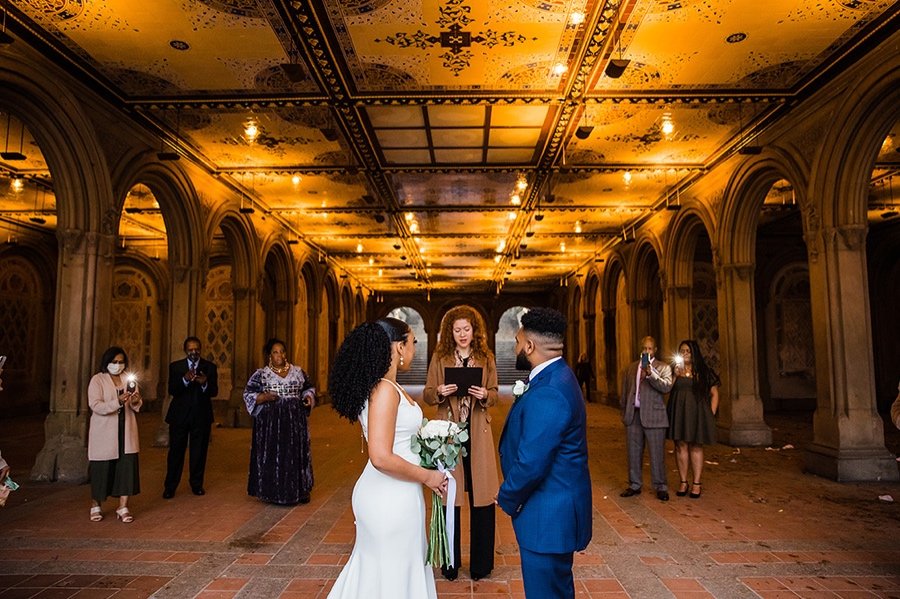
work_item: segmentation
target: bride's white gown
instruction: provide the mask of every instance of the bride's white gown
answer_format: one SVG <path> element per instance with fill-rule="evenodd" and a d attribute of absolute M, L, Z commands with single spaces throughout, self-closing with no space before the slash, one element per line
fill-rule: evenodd
<path fill-rule="evenodd" d="M 400 480 L 380 472 L 369 461 L 353 489 L 352 504 L 356 522 L 356 540 L 351 556 L 328 595 L 328 599 L 437 599 L 432 567 L 426 565 L 427 540 L 425 530 L 425 508 L 422 484 Z M 419 457 L 411 452 L 410 441 L 421 425 L 423 414 L 419 405 L 409 402 L 396 384 L 399 404 L 394 437 L 393 452 L 408 461 L 419 465 Z M 368 438 L 368 401 L 359 417 L 364 435 Z"/>

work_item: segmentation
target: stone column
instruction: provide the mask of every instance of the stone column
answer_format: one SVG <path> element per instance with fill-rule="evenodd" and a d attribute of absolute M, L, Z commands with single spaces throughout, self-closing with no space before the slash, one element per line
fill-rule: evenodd
<path fill-rule="evenodd" d="M 32 481 L 55 481 L 81 483 L 87 481 L 88 465 L 86 446 L 88 408 L 87 389 L 90 379 L 97 370 L 97 361 L 109 337 L 109 320 L 107 316 L 111 303 L 111 296 L 115 235 L 69 229 L 57 231 L 60 249 L 54 330 L 54 342 L 51 378 L 50 413 L 45 422 L 45 443 L 38 455 L 30 476 Z"/>
<path fill-rule="evenodd" d="M 274 320 L 276 336 L 287 341 L 293 338 L 294 333 L 293 316 L 293 310 L 295 302 L 291 300 L 276 300 L 274 303 Z"/>
<path fill-rule="evenodd" d="M 849 225 L 826 230 L 810 237 L 810 278 L 816 365 L 817 405 L 813 425 L 814 438 L 805 455 L 806 468 L 813 473 L 840 481 L 898 481 L 898 467 L 893 455 L 885 449 L 883 422 L 876 409 L 871 323 L 869 305 L 865 240 L 867 231 L 865 225 Z"/>
<path fill-rule="evenodd" d="M 690 293 L 692 288 L 688 285 L 668 285 L 665 290 L 664 315 L 664 330 L 668 345 L 677 352 L 677 344 L 682 340 L 690 338 L 692 322 L 691 300 Z"/>
<path fill-rule="evenodd" d="M 758 391 L 758 370 L 756 328 L 756 312 L 754 298 L 754 265 L 750 263 L 720 264 L 716 269 L 718 287 L 717 294 L 721 356 L 721 379 L 718 427 L 719 441 L 733 446 L 750 445 L 769 445 L 772 441 L 772 431 L 763 419 L 763 404 Z"/>
<path fill-rule="evenodd" d="M 243 398 L 244 385 L 251 375 L 258 367 L 258 357 L 259 349 L 255 347 L 257 338 L 256 331 L 256 320 L 259 292 L 257 287 L 233 288 L 234 304 L 234 316 L 235 322 L 233 360 L 233 377 L 234 383 L 231 394 L 228 400 L 228 423 L 236 427 L 252 427 L 252 419 L 246 410 Z"/>

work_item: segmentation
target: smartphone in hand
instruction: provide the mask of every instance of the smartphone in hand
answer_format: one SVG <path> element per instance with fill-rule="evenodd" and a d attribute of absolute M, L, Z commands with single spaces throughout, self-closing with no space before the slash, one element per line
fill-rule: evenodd
<path fill-rule="evenodd" d="M 7 360 L 7 356 L 5 355 L 0 355 L 0 369 L 1 371 L 4 367 Z"/>
<path fill-rule="evenodd" d="M 650 357 L 649 353 L 643 352 L 642 351 L 641 358 L 641 368 L 646 368 L 646 367 L 650 366 Z"/>

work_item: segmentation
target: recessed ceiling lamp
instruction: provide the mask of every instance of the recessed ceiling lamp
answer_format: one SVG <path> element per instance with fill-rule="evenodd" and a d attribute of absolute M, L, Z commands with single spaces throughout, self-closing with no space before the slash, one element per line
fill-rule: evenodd
<path fill-rule="evenodd" d="M 374 264 L 374 258 L 372 257 L 370 257 L 368 262 L 370 266 L 373 266 Z"/>
<path fill-rule="evenodd" d="M 661 122 L 661 131 L 667 140 L 671 138 L 674 132 L 675 128 L 674 122 L 670 113 L 666 112 L 662 115 Z"/>
<path fill-rule="evenodd" d="M 561 242 L 559 248 L 560 246 L 560 252 L 566 252 L 566 246 L 565 242 Z"/>
<path fill-rule="evenodd" d="M 630 171 L 626 171 L 623 175 L 623 180 L 626 187 L 626 188 L 629 187 L 632 181 L 632 175 Z"/>
<path fill-rule="evenodd" d="M 405 213 L 404 217 L 406 221 L 410 221 L 413 220 L 414 216 L 415 215 L 411 212 L 406 212 L 408 213 Z"/>
<path fill-rule="evenodd" d="M 12 177 L 10 184 L 10 188 L 13 193 L 21 193 L 24 188 L 24 182 L 22 178 L 18 177 Z"/>
<path fill-rule="evenodd" d="M 576 220 L 574 227 L 574 230 L 576 234 L 581 234 L 582 232 L 582 224 L 580 220 Z"/>
<path fill-rule="evenodd" d="M 255 117 L 251 116 L 244 124 L 244 136 L 248 143 L 254 143 L 258 137 L 260 133 L 259 126 L 258 122 Z"/>
<path fill-rule="evenodd" d="M 524 173 L 520 173 L 517 178 L 516 188 L 519 193 L 523 192 L 527 189 L 528 185 L 527 178 Z"/>
<path fill-rule="evenodd" d="M 569 67 L 563 63 L 557 63 L 553 68 L 553 74 L 557 76 L 561 76 L 567 72 Z"/>
<path fill-rule="evenodd" d="M 573 11 L 570 15 L 569 19 L 571 24 L 574 26 L 577 26 L 584 23 L 586 16 L 584 12 L 580 11 Z"/>
<path fill-rule="evenodd" d="M 294 174 L 291 180 L 294 186 L 298 186 L 302 180 L 302 177 L 298 174 Z"/>
<path fill-rule="evenodd" d="M 519 206 L 521 203 L 521 196 L 517 193 L 513 193 L 510 199 L 510 203 L 515 206 Z"/>
<path fill-rule="evenodd" d="M 382 277 L 383 275 L 383 269 L 379 268 L 378 271 L 378 277 Z"/>
<path fill-rule="evenodd" d="M 494 258 L 495 263 L 499 263 L 502 257 L 502 255 L 500 254 L 496 254 Z"/>
<path fill-rule="evenodd" d="M 357 253 L 361 253 L 363 251 L 363 247 L 362 243 L 358 243 L 356 247 L 356 251 Z"/>
<path fill-rule="evenodd" d="M 419 233 L 419 226 L 418 222 L 414 221 L 410 223 L 409 228 L 410 226 L 410 233 L 415 234 Z"/>
<path fill-rule="evenodd" d="M 515 220 L 516 218 L 516 212 L 512 211 L 511 211 L 507 213 L 507 216 L 508 220 Z"/>

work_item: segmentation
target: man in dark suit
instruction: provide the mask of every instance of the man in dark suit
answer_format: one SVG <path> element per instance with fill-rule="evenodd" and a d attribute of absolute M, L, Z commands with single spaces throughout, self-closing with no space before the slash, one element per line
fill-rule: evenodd
<path fill-rule="evenodd" d="M 526 596 L 530 598 L 571 598 L 575 596 L 572 568 L 574 551 L 584 550 L 591 538 L 592 528 L 591 486 L 587 460 L 586 415 L 582 393 L 573 372 L 562 358 L 566 321 L 562 314 L 550 308 L 535 308 L 523 315 L 516 339 L 517 368 L 530 371 L 529 382 L 522 395 L 517 397 L 508 415 L 500 441 L 499 449 L 504 481 L 499 490 L 497 503 L 511 518 L 519 547 Z"/>
<path fill-rule="evenodd" d="M 629 486 L 621 493 L 620 497 L 630 497 L 641 493 L 643 455 L 645 440 L 650 453 L 651 477 L 658 499 L 662 501 L 669 501 L 664 452 L 665 438 L 669 423 L 664 397 L 672 388 L 674 381 L 670 365 L 655 359 L 656 343 L 653 337 L 647 336 L 641 342 L 642 357 L 627 367 L 623 376 L 623 390 L 621 400 L 622 418 L 626 428 L 626 434 Z"/>
<path fill-rule="evenodd" d="M 167 388 L 172 398 L 166 417 L 170 432 L 170 439 L 163 498 L 168 499 L 172 498 L 181 479 L 186 449 L 190 443 L 189 469 L 189 482 L 194 495 L 205 495 L 203 485 L 207 453 L 213 419 L 212 400 L 218 393 L 217 380 L 217 367 L 212 363 L 200 357 L 201 343 L 197 337 L 190 336 L 182 344 L 187 358 L 170 363 Z"/>

